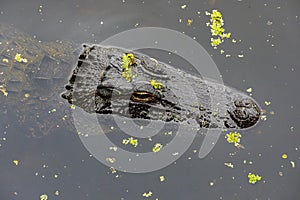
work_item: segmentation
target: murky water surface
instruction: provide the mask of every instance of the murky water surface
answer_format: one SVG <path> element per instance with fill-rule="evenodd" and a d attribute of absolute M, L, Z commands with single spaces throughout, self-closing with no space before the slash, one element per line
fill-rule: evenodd
<path fill-rule="evenodd" d="M 110 36 L 128 29 L 151 26 L 168 28 L 182 32 L 199 42 L 212 57 L 221 73 L 226 84 L 243 91 L 252 88 L 251 93 L 265 111 L 266 119 L 250 130 L 242 131 L 241 143 L 246 149 L 238 149 L 227 142 L 223 135 L 209 155 L 201 160 L 193 150 L 198 150 L 203 137 L 199 136 L 181 158 L 167 167 L 150 173 L 140 174 L 132 174 L 120 172 L 113 173 L 110 169 L 92 157 L 82 144 L 75 130 L 67 130 L 63 127 L 53 127 L 48 135 L 38 138 L 28 137 L 23 126 L 19 126 L 18 112 L 11 107 L 0 115 L 0 199 L 38 199 L 45 193 L 49 199 L 110 199 L 148 199 L 143 194 L 153 192 L 149 199 L 225 199 L 253 199 L 290 200 L 299 199 L 300 171 L 300 138 L 299 134 L 300 106 L 299 86 L 300 2 L 296 0 L 276 1 L 247 0 L 223 1 L 216 0 L 204 1 L 172 1 L 158 0 L 146 1 L 130 0 L 116 1 L 104 0 L 100 1 L 92 0 L 43 1 L 37 0 L 24 1 L 16 0 L 1 0 L 0 5 L 0 23 L 10 25 L 42 42 L 61 41 L 71 41 L 79 47 L 83 43 L 98 43 Z M 232 32 L 231 39 L 227 40 L 215 50 L 210 45 L 210 29 L 206 25 L 210 18 L 204 12 L 218 9 L 223 15 L 226 32 Z M 259 174 L 263 179 L 255 184 L 248 183 L 248 173 Z M 161 54 L 161 60 L 170 60 L 175 67 L 181 67 L 165 54 Z M 47 110 L 40 110 L 41 118 L 48 119 Z M 224 163 L 233 163 L 233 168 L 224 165 Z M 41 91 L 48 89 L 46 85 L 40 87 Z M 160 182 L 160 176 L 164 176 L 165 180 Z M 287 155 L 286 159 L 282 158 L 283 154 Z M 193 22 L 188 25 L 189 18 Z M 160 56 L 152 52 L 153 56 Z M 40 134 L 38 129 L 35 134 Z M 231 42 L 234 38 L 236 43 Z"/>

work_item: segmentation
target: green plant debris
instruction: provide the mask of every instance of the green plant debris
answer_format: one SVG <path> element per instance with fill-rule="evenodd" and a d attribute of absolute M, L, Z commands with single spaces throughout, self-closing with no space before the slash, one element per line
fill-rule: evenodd
<path fill-rule="evenodd" d="M 57 190 L 53 193 L 57 196 L 59 195 L 59 191 Z"/>
<path fill-rule="evenodd" d="M 248 88 L 247 90 L 246 88 L 246 92 L 251 93 L 252 92 L 252 88 Z"/>
<path fill-rule="evenodd" d="M 122 69 L 123 67 L 122 77 L 123 77 L 129 82 L 131 81 L 133 76 L 132 73 L 132 67 L 135 63 L 136 64 L 134 55 L 131 53 L 127 54 L 123 53 L 122 58 Z"/>
<path fill-rule="evenodd" d="M 188 6 L 185 4 L 184 4 L 180 6 L 182 7 L 180 8 L 184 9 Z"/>
<path fill-rule="evenodd" d="M 22 57 L 21 54 L 18 53 L 15 55 L 15 59 L 16 61 L 22 63 L 20 62 L 27 63 L 28 62 L 27 59 Z"/>
<path fill-rule="evenodd" d="M 19 161 L 17 160 L 13 160 L 13 162 L 17 167 L 19 163 Z"/>
<path fill-rule="evenodd" d="M 294 161 L 290 161 L 291 167 L 294 168 L 295 168 L 296 165 Z"/>
<path fill-rule="evenodd" d="M 160 182 L 164 182 L 165 181 L 165 177 L 163 176 L 158 177 L 160 178 Z"/>
<path fill-rule="evenodd" d="M 288 157 L 288 155 L 284 153 L 284 155 L 283 153 L 281 157 L 283 158 L 281 159 L 287 159 Z"/>
<path fill-rule="evenodd" d="M 258 181 L 262 180 L 261 179 L 261 176 L 251 173 L 248 174 L 249 183 L 254 184 Z"/>
<path fill-rule="evenodd" d="M 153 193 L 150 191 L 148 192 L 146 192 L 142 194 L 143 197 L 147 197 L 147 198 L 152 196 Z"/>
<path fill-rule="evenodd" d="M 249 165 L 252 165 L 253 163 L 253 161 L 249 161 L 245 160 L 244 159 L 243 164 L 247 164 L 247 161 Z"/>
<path fill-rule="evenodd" d="M 219 38 L 216 39 L 212 38 L 211 39 L 211 44 L 212 46 L 216 46 L 220 45 L 223 41 Z"/>
<path fill-rule="evenodd" d="M 211 30 L 211 36 L 212 34 L 211 42 L 211 46 L 215 47 L 215 48 L 222 43 L 223 43 L 225 38 L 230 38 L 231 34 L 232 33 L 225 33 L 225 29 L 223 28 L 224 22 L 222 15 L 218 10 L 212 10 L 212 13 L 210 13 L 207 11 L 206 10 L 206 15 L 210 15 L 210 22 L 207 23 L 207 26 L 210 26 Z"/>
<path fill-rule="evenodd" d="M 43 194 L 41 195 L 40 196 L 40 200 L 47 200 L 48 199 L 48 195 L 47 194 Z"/>
<path fill-rule="evenodd" d="M 266 106 L 269 106 L 271 103 L 271 101 L 266 101 L 264 102 Z"/>
<path fill-rule="evenodd" d="M 75 105 L 73 103 L 72 105 L 71 103 L 70 108 L 74 110 L 75 109 Z"/>
<path fill-rule="evenodd" d="M 131 141 L 130 139 L 130 144 L 135 147 L 138 145 L 138 140 L 136 139 L 132 139 Z"/>
<path fill-rule="evenodd" d="M 51 110 L 47 112 L 50 113 L 56 112 L 56 109 L 54 108 Z"/>
<path fill-rule="evenodd" d="M 237 147 L 239 149 L 245 149 L 245 145 L 244 147 L 243 145 L 239 143 L 236 143 L 234 144 L 236 148 Z"/>
<path fill-rule="evenodd" d="M 191 26 L 191 25 L 193 21 L 192 19 L 188 19 L 187 21 L 187 25 L 190 26 Z"/>
<path fill-rule="evenodd" d="M 261 120 L 266 121 L 267 120 L 267 116 L 265 115 L 261 115 L 260 118 Z"/>
<path fill-rule="evenodd" d="M 159 152 L 163 146 L 162 144 L 158 143 L 156 143 L 152 149 L 153 152 Z"/>
<path fill-rule="evenodd" d="M 155 80 L 151 80 L 150 82 L 151 86 L 155 89 L 161 89 L 162 87 L 162 83 L 158 82 Z"/>
<path fill-rule="evenodd" d="M 6 89 L 4 85 L 0 85 L 0 92 L 2 92 L 4 96 L 8 96 L 8 91 L 7 93 Z"/>
<path fill-rule="evenodd" d="M 237 132 L 233 132 L 226 134 L 225 138 L 227 139 L 228 143 L 233 143 L 235 144 L 238 143 L 236 144 L 240 143 L 241 134 Z"/>
<path fill-rule="evenodd" d="M 131 137 L 127 139 L 123 139 L 123 142 L 122 143 L 126 145 L 129 144 L 135 147 L 139 146 L 138 145 L 138 139 L 133 139 L 135 138 Z"/>
<path fill-rule="evenodd" d="M 230 168 L 234 168 L 234 166 L 230 161 L 229 163 L 225 162 L 224 165 Z"/>
<path fill-rule="evenodd" d="M 108 157 L 107 156 L 106 161 L 110 163 L 114 163 L 116 160 L 116 159 L 112 157 Z"/>

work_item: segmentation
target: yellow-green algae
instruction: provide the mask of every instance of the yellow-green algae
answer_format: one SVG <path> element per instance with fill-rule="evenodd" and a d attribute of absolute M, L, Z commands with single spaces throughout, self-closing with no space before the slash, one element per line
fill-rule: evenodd
<path fill-rule="evenodd" d="M 262 180 L 261 179 L 261 176 L 257 175 L 258 174 L 249 173 L 248 175 L 249 183 L 254 184 L 258 181 Z"/>
<path fill-rule="evenodd" d="M 151 86 L 155 89 L 161 89 L 162 87 L 162 83 L 158 82 L 155 80 L 151 80 L 150 82 Z"/>
<path fill-rule="evenodd" d="M 241 134 L 238 132 L 233 132 L 226 134 L 226 135 L 225 137 L 229 143 L 233 143 L 237 144 L 235 143 L 240 143 Z"/>
<path fill-rule="evenodd" d="M 122 58 L 122 69 L 123 67 L 122 77 L 123 77 L 129 82 L 131 81 L 133 76 L 132 73 L 132 67 L 135 63 L 135 58 L 133 54 L 131 53 L 127 54 L 123 53 Z"/>
<path fill-rule="evenodd" d="M 211 35 L 213 36 L 211 39 L 211 46 L 216 47 L 222 43 L 224 42 L 224 38 L 230 38 L 231 34 L 232 33 L 225 33 L 225 29 L 223 28 L 224 22 L 222 15 L 218 10 L 212 10 L 212 13 L 206 12 L 206 15 L 210 15 L 211 16 L 210 21 L 211 22 L 206 24 L 211 27 Z"/>

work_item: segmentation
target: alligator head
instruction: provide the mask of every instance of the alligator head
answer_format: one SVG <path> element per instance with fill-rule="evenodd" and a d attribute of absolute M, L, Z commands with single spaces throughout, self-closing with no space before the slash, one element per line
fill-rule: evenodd
<path fill-rule="evenodd" d="M 130 118 L 140 118 L 144 119 L 179 122 L 187 122 L 196 121 L 201 128 L 227 128 L 242 129 L 250 127 L 254 125 L 259 121 L 260 111 L 258 104 L 250 97 L 237 90 L 212 81 L 206 81 L 198 77 L 176 69 L 142 54 L 134 53 L 135 58 L 134 63 L 131 69 L 132 76 L 131 80 L 126 80 L 123 75 L 124 69 L 124 61 L 122 56 L 130 54 L 124 50 L 94 45 L 92 46 L 85 46 L 85 49 L 80 56 L 76 67 L 73 72 L 69 81 L 69 85 L 66 86 L 67 92 L 62 95 L 70 103 L 80 107 L 89 112 L 95 112 L 101 114 L 114 114 Z M 150 82 L 154 80 L 161 84 L 161 88 L 155 88 Z"/>

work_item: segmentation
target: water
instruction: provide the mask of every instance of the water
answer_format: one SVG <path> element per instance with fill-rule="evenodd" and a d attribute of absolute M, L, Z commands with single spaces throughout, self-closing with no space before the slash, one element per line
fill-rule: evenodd
<path fill-rule="evenodd" d="M 0 2 L 1 23 L 11 24 L 15 27 L 43 41 L 69 40 L 79 44 L 86 42 L 97 43 L 112 35 L 135 27 L 154 26 L 169 28 L 182 32 L 195 39 L 211 54 L 221 73 L 225 83 L 243 91 L 251 87 L 253 96 L 266 111 L 267 119 L 252 129 L 243 132 L 242 143 L 247 149 L 241 151 L 229 144 L 222 136 L 213 150 L 205 159 L 200 160 L 192 150 L 198 149 L 203 138 L 197 138 L 187 152 L 173 164 L 161 170 L 144 174 L 130 174 L 119 172 L 112 174 L 109 168 L 99 162 L 89 154 L 74 131 L 67 131 L 62 127 L 51 134 L 38 139 L 25 137 L 24 130 L 18 128 L 14 110 L 2 115 L 0 125 L 1 144 L 0 151 L 0 199 L 39 199 L 40 195 L 47 194 L 50 199 L 143 199 L 142 193 L 152 191 L 151 199 L 270 199 L 298 199 L 300 194 L 297 186 L 300 184 L 299 161 L 299 128 L 298 124 L 300 111 L 299 85 L 298 80 L 300 66 L 298 61 L 300 40 L 299 12 L 300 2 L 293 0 L 272 2 L 268 1 L 233 1 L 229 2 L 217 1 L 123 1 L 40 1 L 36 0 L 26 1 L 13 0 Z M 221 11 L 225 20 L 225 30 L 231 32 L 237 43 L 233 44 L 228 40 L 216 51 L 210 45 L 210 30 L 205 24 L 210 18 L 204 14 L 206 10 L 210 11 L 215 8 Z M 248 183 L 247 175 L 251 172 L 262 175 L 262 180 L 254 185 Z M 225 162 L 234 163 L 234 169 L 226 167 Z M 187 26 L 188 18 L 193 19 L 192 26 Z M 159 176 L 165 176 L 165 181 L 160 183 Z M 288 155 L 288 159 L 282 159 L 283 152 Z M 20 160 L 16 167 L 12 160 Z M 268 107 L 264 101 L 272 101 Z M 187 5 L 185 9 L 180 8 L 183 4 Z M 295 168 L 291 166 L 291 161 L 295 163 Z M 220 55 L 221 49 L 226 52 Z M 232 56 L 226 58 L 226 53 Z M 244 55 L 242 59 L 237 54 Z M 58 197 L 54 194 L 59 191 Z"/>

